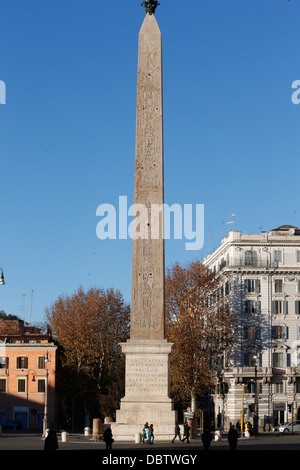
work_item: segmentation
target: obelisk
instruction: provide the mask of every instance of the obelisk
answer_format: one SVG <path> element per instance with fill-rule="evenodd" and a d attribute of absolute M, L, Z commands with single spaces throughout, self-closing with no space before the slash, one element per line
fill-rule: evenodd
<path fill-rule="evenodd" d="M 120 409 L 116 413 L 116 423 L 111 425 L 115 440 L 132 440 L 142 429 L 145 422 L 155 425 L 155 440 L 170 440 L 173 436 L 176 417 L 172 401 L 169 397 L 169 356 L 173 345 L 165 340 L 164 283 L 164 245 L 162 213 L 158 209 L 164 203 L 163 132 L 162 67 L 162 53 L 161 34 L 154 15 L 158 1 L 143 1 L 146 13 L 139 35 L 137 91 L 136 136 L 134 203 L 136 215 L 133 237 L 131 317 L 130 339 L 121 345 L 126 358 L 125 395 L 122 399 Z"/>

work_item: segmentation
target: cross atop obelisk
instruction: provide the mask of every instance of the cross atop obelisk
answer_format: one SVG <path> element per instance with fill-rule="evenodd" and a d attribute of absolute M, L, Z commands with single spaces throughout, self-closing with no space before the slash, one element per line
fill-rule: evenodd
<path fill-rule="evenodd" d="M 145 2 L 144 0 L 142 4 L 141 4 L 145 9 L 146 13 L 149 13 L 150 15 L 154 14 L 156 9 L 158 5 L 160 5 L 157 0 L 146 0 Z"/>

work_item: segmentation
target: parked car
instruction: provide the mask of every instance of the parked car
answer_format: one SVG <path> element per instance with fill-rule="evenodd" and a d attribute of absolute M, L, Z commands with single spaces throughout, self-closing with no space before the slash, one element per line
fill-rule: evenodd
<path fill-rule="evenodd" d="M 18 421 L 9 421 L 2 425 L 2 429 L 5 430 L 13 430 L 22 429 L 22 423 Z"/>
<path fill-rule="evenodd" d="M 278 431 L 284 433 L 295 431 L 295 432 L 300 431 L 300 420 L 297 420 L 292 423 L 285 423 L 278 426 Z"/>

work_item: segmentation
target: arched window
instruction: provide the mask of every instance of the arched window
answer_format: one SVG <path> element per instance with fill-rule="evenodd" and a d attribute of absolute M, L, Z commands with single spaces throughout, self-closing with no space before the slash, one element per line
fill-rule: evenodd
<path fill-rule="evenodd" d="M 245 265 L 248 266 L 257 266 L 257 252 L 254 250 L 248 250 L 246 251 L 245 252 Z"/>

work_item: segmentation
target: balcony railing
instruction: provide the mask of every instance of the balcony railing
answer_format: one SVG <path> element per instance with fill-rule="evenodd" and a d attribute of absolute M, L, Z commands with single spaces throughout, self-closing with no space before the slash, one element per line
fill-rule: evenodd
<path fill-rule="evenodd" d="M 220 263 L 219 268 L 219 269 L 223 269 L 225 267 L 255 267 L 272 268 L 276 268 L 279 266 L 279 262 L 277 261 L 270 262 L 269 260 L 255 259 L 257 260 L 250 260 L 238 258 L 234 259 L 230 259 L 225 262 L 225 261 Z"/>

